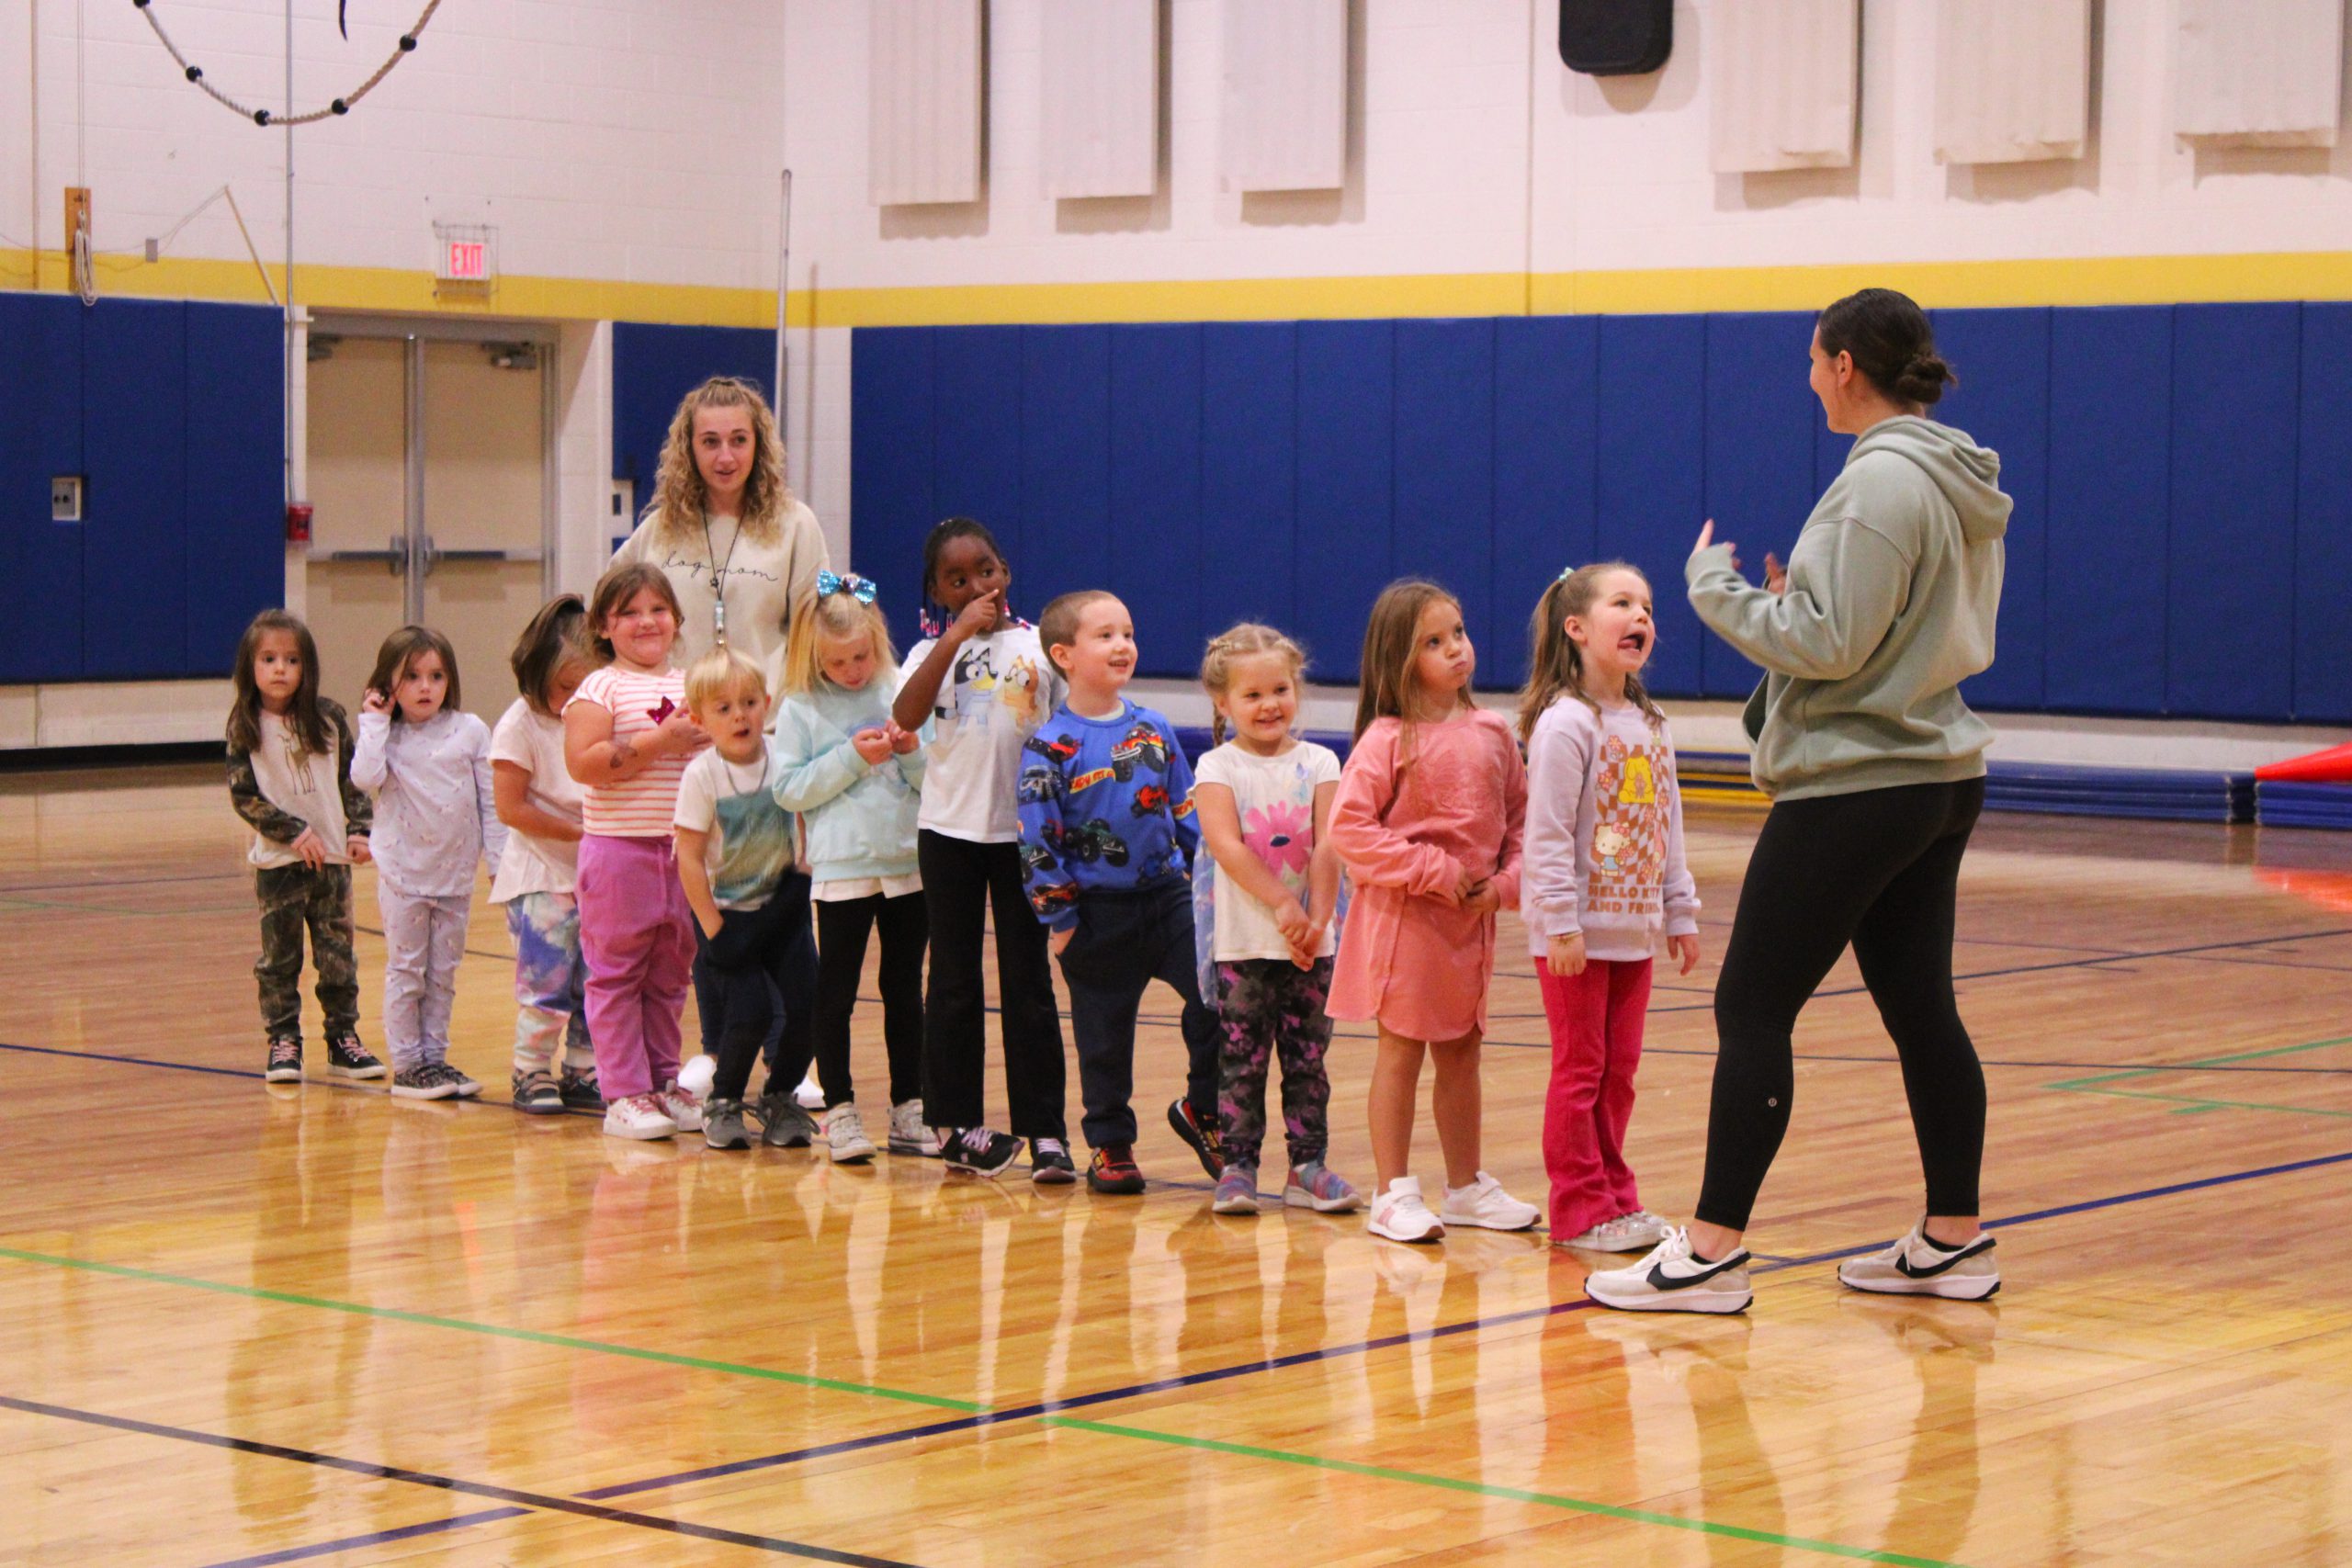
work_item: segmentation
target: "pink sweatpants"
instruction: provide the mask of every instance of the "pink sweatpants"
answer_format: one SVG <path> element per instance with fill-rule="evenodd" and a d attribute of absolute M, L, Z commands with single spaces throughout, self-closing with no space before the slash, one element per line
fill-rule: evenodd
<path fill-rule="evenodd" d="M 690 985 L 695 945 L 693 918 L 679 880 L 672 840 L 586 836 L 581 840 L 577 886 L 581 946 L 587 971 L 585 1010 L 602 1092 L 608 1103 L 661 1088 L 675 1077 L 680 1061 L 681 1021 Z"/>
<path fill-rule="evenodd" d="M 1555 976 L 1540 956 L 1535 963 L 1553 1045 L 1553 1065 L 1546 1099 L 1543 1147 L 1551 1187 L 1550 1230 L 1555 1239 L 1566 1239 L 1640 1207 L 1634 1176 L 1623 1159 L 1623 1143 L 1634 1100 L 1634 1081 L 1652 976 L 1652 962 L 1592 961 L 1577 976 Z"/>

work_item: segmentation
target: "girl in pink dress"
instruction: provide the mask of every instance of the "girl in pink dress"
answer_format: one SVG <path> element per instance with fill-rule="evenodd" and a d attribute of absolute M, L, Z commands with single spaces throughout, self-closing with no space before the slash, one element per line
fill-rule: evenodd
<path fill-rule="evenodd" d="M 1329 838 L 1354 879 L 1356 899 L 1340 943 L 1329 1010 L 1333 1019 L 1376 1021 L 1380 1037 L 1368 1108 L 1378 1186 L 1368 1222 L 1372 1234 L 1400 1242 L 1436 1241 L 1448 1224 L 1515 1231 L 1533 1224 L 1539 1210 L 1509 1195 L 1479 1165 L 1482 1111 L 1478 1069 L 1498 908 L 1517 906 L 1527 777 L 1509 723 L 1475 706 L 1469 690 L 1476 661 L 1457 600 L 1433 583 L 1406 579 L 1385 589 L 1372 610 L 1364 642 L 1355 739 L 1330 815 Z M 1434 1059 L 1433 1112 L 1448 1174 L 1443 1205 L 1433 1215 L 1408 1169 L 1418 1085 L 1424 1053 Z"/>

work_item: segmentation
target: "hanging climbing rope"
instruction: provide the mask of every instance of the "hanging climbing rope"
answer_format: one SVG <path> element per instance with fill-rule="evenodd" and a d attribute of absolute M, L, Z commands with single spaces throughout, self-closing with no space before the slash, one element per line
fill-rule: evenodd
<path fill-rule="evenodd" d="M 248 108 L 212 85 L 201 68 L 190 62 L 164 29 L 150 0 L 132 0 L 172 57 L 182 69 L 185 78 L 236 114 L 261 127 L 307 124 L 345 114 L 389 74 L 405 55 L 413 51 L 442 0 L 427 0 L 414 25 L 400 38 L 395 51 L 354 91 L 332 100 L 328 107 L 295 115 L 277 114 L 266 108 Z"/>

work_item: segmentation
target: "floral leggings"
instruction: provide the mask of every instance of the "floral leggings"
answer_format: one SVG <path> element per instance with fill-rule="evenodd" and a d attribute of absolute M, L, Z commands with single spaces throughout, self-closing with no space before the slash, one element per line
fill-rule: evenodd
<path fill-rule="evenodd" d="M 1324 1063 L 1333 1027 L 1325 1010 L 1334 964 L 1328 956 L 1304 971 L 1286 960 L 1249 960 L 1216 964 L 1216 1007 L 1220 1021 L 1219 1105 L 1226 1163 L 1256 1168 L 1266 1130 L 1266 1094 L 1271 1064 L 1279 1058 L 1286 1148 L 1293 1169 L 1321 1160 L 1327 1149 L 1329 1088 Z"/>

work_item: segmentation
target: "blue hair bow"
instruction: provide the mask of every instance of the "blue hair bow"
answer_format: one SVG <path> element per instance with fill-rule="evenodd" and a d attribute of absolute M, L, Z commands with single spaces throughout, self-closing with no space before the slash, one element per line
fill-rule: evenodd
<path fill-rule="evenodd" d="M 848 592 L 861 604 L 870 605 L 874 604 L 877 591 L 874 582 L 856 574 L 837 575 L 828 570 L 820 570 L 816 579 L 816 590 L 819 597 L 844 592 Z"/>

